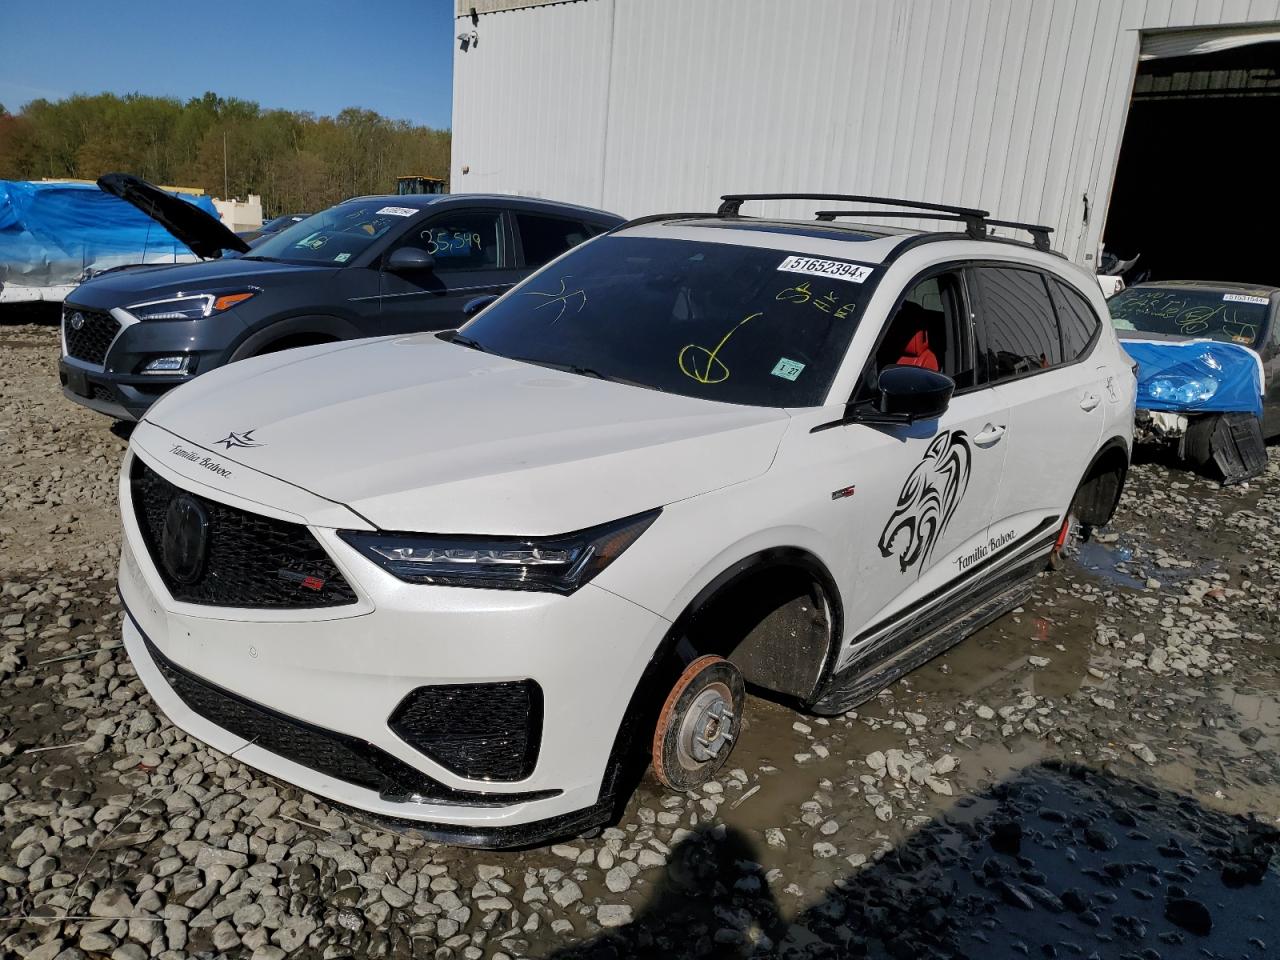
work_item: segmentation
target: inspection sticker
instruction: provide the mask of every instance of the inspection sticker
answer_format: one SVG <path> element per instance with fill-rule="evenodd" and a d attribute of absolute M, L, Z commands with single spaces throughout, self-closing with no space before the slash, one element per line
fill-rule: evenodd
<path fill-rule="evenodd" d="M 420 211 L 415 208 L 396 206 L 386 206 L 376 211 L 376 215 L 391 215 L 403 217 L 413 216 Z"/>
<path fill-rule="evenodd" d="M 784 259 L 776 270 L 794 272 L 843 280 L 856 283 L 863 283 L 874 269 L 870 266 L 854 263 L 792 255 Z"/>
<path fill-rule="evenodd" d="M 1235 294 L 1223 294 L 1223 300 L 1227 302 L 1236 302 L 1265 305 L 1269 303 L 1268 298 L 1256 296 Z"/>
<path fill-rule="evenodd" d="M 337 254 L 334 258 L 335 262 L 343 263 L 350 259 L 352 253 L 346 252 Z"/>
<path fill-rule="evenodd" d="M 782 357 L 777 363 L 771 372 L 774 375 L 792 381 L 796 380 L 805 367 L 805 364 Z"/>

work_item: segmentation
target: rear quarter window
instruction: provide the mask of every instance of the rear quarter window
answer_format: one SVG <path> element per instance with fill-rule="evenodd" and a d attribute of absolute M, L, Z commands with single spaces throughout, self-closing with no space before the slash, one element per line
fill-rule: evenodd
<path fill-rule="evenodd" d="M 1054 279 L 1049 282 L 1054 290 L 1062 338 L 1064 361 L 1069 362 L 1078 359 L 1088 351 L 1102 323 L 1101 319 L 1084 296 L 1063 282 Z"/>
<path fill-rule="evenodd" d="M 1063 359 L 1057 319 L 1045 277 L 1039 272 L 1029 269 L 982 266 L 973 269 L 980 285 L 979 365 L 988 383 L 1016 378 L 1061 364 Z"/>
<path fill-rule="evenodd" d="M 537 267 L 549 262 L 594 235 L 596 231 L 581 221 L 531 214 L 517 213 L 515 217 L 522 244 L 525 266 Z"/>

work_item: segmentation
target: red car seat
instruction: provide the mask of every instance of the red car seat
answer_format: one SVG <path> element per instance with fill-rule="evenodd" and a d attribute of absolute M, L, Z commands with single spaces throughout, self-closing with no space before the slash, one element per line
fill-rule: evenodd
<path fill-rule="evenodd" d="M 922 328 L 917 331 L 908 342 L 901 357 L 897 360 L 897 364 L 920 367 L 937 372 L 940 368 L 938 360 L 934 352 L 930 349 L 928 334 L 926 330 Z"/>

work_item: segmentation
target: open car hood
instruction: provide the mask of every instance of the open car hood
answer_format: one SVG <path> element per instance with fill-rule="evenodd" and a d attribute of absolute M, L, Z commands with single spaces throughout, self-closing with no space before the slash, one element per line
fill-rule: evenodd
<path fill-rule="evenodd" d="M 249 252 L 249 245 L 215 218 L 184 200 L 169 194 L 142 179 L 123 173 L 108 173 L 99 178 L 96 183 L 100 189 L 130 203 L 162 226 L 201 258 L 215 257 L 225 250 Z"/>

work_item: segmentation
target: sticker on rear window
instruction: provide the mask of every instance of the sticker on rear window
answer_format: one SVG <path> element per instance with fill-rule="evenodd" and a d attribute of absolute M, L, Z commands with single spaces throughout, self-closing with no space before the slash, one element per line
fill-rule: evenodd
<path fill-rule="evenodd" d="M 782 357 L 777 363 L 771 372 L 774 375 L 792 381 L 796 380 L 805 367 L 805 364 Z"/>
<path fill-rule="evenodd" d="M 1268 298 L 1248 295 L 1232 294 L 1223 294 L 1223 300 L 1227 302 L 1236 302 L 1265 305 L 1269 303 Z"/>
<path fill-rule="evenodd" d="M 419 211 L 415 208 L 396 206 L 386 206 L 376 211 L 376 215 L 391 215 L 403 217 L 413 216 Z"/>
<path fill-rule="evenodd" d="M 871 273 L 873 268 L 862 264 L 792 255 L 784 259 L 777 270 L 827 277 L 857 283 L 863 283 Z"/>

